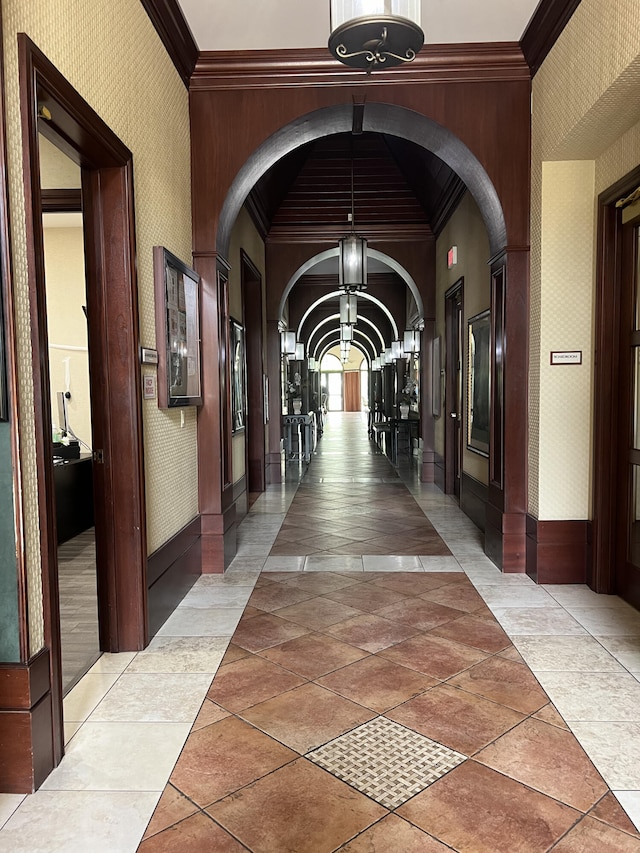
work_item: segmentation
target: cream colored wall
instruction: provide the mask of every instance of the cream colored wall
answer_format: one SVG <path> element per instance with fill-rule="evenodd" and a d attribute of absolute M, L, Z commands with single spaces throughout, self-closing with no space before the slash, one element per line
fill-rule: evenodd
<path fill-rule="evenodd" d="M 67 391 L 67 375 L 69 379 L 69 391 L 71 395 L 67 405 L 69 424 L 76 436 L 90 448 L 92 443 L 89 374 L 87 324 L 82 307 L 86 302 L 83 233 L 82 227 L 44 227 L 45 266 L 52 424 L 60 427 L 56 393 Z"/>
<path fill-rule="evenodd" d="M 8 164 L 12 232 L 11 238 L 17 333 L 23 519 L 26 544 L 30 648 L 33 654 L 44 644 L 38 518 L 29 312 L 18 77 L 17 33 L 25 32 L 133 153 L 136 238 L 141 340 L 143 346 L 155 347 L 155 326 L 152 247 L 160 243 L 187 262 L 191 259 L 190 145 L 188 94 L 139 0 L 2 0 L 6 87 Z M 155 401 L 143 401 L 148 548 L 154 551 L 197 514 L 196 409 L 187 408 L 184 429 L 180 427 L 180 411 L 160 411 Z"/>
<path fill-rule="evenodd" d="M 490 273 L 488 262 L 490 255 L 487 233 L 481 214 L 471 194 L 467 192 L 461 202 L 436 241 L 436 335 L 441 337 L 441 364 L 445 367 L 445 292 L 462 277 L 464 277 L 464 338 L 463 352 L 466 353 L 467 341 L 467 320 L 490 307 Z M 463 471 L 484 484 L 488 484 L 488 462 L 486 458 L 468 449 L 465 440 L 463 454 Z M 435 442 L 436 452 L 444 457 L 445 429 L 445 416 L 444 377 L 442 377 L 442 415 L 436 419 Z M 458 246 L 458 263 L 450 271 L 447 267 L 447 252 L 452 245 Z M 463 388 L 466 388 L 466 361 L 463 355 Z M 462 427 L 466 436 L 466 417 L 465 412 Z"/>
<path fill-rule="evenodd" d="M 640 41 L 640 4 L 635 0 L 583 0 L 533 81 L 532 114 L 532 191 L 531 236 L 529 426 L 529 512 L 540 519 L 587 519 L 591 512 L 593 346 L 597 195 L 640 163 Z M 583 350 L 583 364 L 579 367 L 550 367 L 549 354 L 552 349 Z"/>
<path fill-rule="evenodd" d="M 229 311 L 231 316 L 239 322 L 244 323 L 244 318 L 241 275 L 241 251 L 246 254 L 260 273 L 262 278 L 263 294 L 263 306 L 265 302 L 265 251 L 264 244 L 246 209 L 242 207 L 235 224 L 231 237 L 228 261 L 232 265 L 229 274 Z M 232 437 L 232 482 L 237 483 L 246 473 L 246 454 L 245 450 L 246 434 L 243 430 Z M 263 341 L 266 340 L 265 328 L 263 330 Z M 263 351 L 263 364 L 267 362 Z"/>

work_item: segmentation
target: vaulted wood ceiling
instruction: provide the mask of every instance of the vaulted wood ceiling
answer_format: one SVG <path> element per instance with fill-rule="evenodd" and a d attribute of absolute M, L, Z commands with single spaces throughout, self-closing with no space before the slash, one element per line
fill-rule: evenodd
<path fill-rule="evenodd" d="M 353 172 L 353 193 L 356 230 L 365 232 L 368 227 L 396 229 L 405 226 L 421 226 L 437 235 L 461 198 L 465 188 L 456 174 L 434 154 L 406 140 L 373 133 L 339 134 L 320 139 L 300 148 L 277 163 L 255 186 L 248 202 L 259 230 L 266 237 L 302 229 L 316 228 L 318 234 L 348 229 L 352 203 L 352 168 Z"/>

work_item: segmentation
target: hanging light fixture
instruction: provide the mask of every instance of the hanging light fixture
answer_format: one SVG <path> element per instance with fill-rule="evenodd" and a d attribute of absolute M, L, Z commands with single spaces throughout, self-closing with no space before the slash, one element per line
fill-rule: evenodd
<path fill-rule="evenodd" d="M 353 326 L 348 324 L 341 324 L 340 333 L 340 341 L 353 341 Z"/>
<path fill-rule="evenodd" d="M 355 293 L 345 293 L 340 296 L 340 324 L 356 325 L 357 321 L 357 297 Z"/>
<path fill-rule="evenodd" d="M 355 208 L 354 185 L 354 159 L 352 150 L 351 159 L 351 211 L 349 217 L 352 233 L 339 241 L 339 285 L 348 294 L 367 288 L 367 241 L 355 234 Z"/>
<path fill-rule="evenodd" d="M 341 360 L 343 363 L 349 360 L 350 346 L 351 346 L 350 341 L 341 341 L 340 345 Z"/>
<path fill-rule="evenodd" d="M 424 43 L 424 34 L 420 25 L 420 0 L 330 0 L 331 30 L 328 46 L 334 57 L 346 65 L 370 72 L 412 61 Z"/>

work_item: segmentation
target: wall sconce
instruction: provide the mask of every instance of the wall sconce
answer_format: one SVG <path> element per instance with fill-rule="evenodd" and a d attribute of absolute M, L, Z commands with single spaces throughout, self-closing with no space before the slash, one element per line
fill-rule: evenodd
<path fill-rule="evenodd" d="M 385 349 L 384 354 L 384 365 L 388 365 L 393 363 L 392 349 L 391 350 L 391 347 Z M 382 353 L 381 356 L 382 358 Z"/>
<path fill-rule="evenodd" d="M 393 361 L 405 358 L 401 340 L 397 340 L 392 342 L 391 349 L 391 357 Z"/>
<path fill-rule="evenodd" d="M 292 358 L 296 356 L 296 336 L 294 331 L 283 331 L 281 334 L 281 352 L 282 354 Z"/>
<path fill-rule="evenodd" d="M 300 342 L 295 344 L 295 360 L 299 361 L 303 361 L 305 358 L 305 348 L 304 343 Z"/>
<path fill-rule="evenodd" d="M 404 334 L 403 347 L 405 354 L 420 352 L 420 334 L 419 330 L 414 329 L 405 330 Z"/>
<path fill-rule="evenodd" d="M 317 370 L 316 369 L 316 360 L 315 358 L 310 356 L 308 359 L 308 370 L 313 371 Z"/>
<path fill-rule="evenodd" d="M 340 323 L 354 326 L 357 322 L 357 297 L 355 293 L 345 293 L 340 296 Z"/>
<path fill-rule="evenodd" d="M 381 366 L 380 359 L 381 358 L 377 357 L 372 360 L 371 369 L 374 371 L 381 371 Z"/>

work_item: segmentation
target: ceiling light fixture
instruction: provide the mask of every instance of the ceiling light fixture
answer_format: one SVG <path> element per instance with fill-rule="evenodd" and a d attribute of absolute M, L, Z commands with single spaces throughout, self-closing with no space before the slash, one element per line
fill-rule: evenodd
<path fill-rule="evenodd" d="M 351 154 L 351 211 L 349 215 L 349 219 L 351 226 L 351 234 L 339 241 L 339 285 L 347 294 L 366 289 L 367 285 L 367 240 L 359 237 L 355 232 L 354 164 L 353 148 Z"/>
<path fill-rule="evenodd" d="M 349 66 L 370 72 L 412 61 L 424 43 L 424 34 L 420 25 L 420 0 L 330 0 L 331 30 L 328 45 L 331 52 L 339 61 Z"/>

